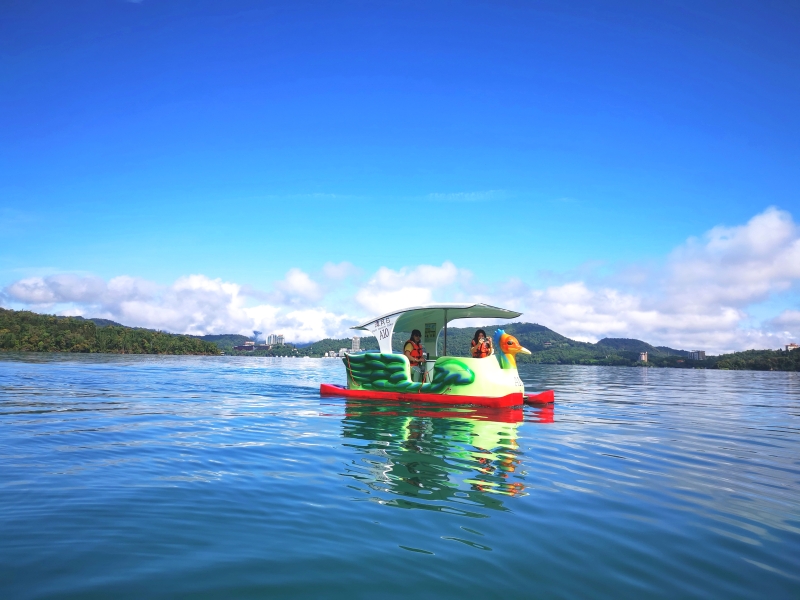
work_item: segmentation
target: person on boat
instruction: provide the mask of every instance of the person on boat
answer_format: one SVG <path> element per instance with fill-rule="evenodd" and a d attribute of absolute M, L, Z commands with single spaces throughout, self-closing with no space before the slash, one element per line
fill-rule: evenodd
<path fill-rule="evenodd" d="M 471 353 L 473 358 L 484 358 L 492 355 L 494 351 L 490 338 L 487 337 L 485 331 L 482 329 L 478 329 L 475 334 L 473 339 L 471 342 Z"/>
<path fill-rule="evenodd" d="M 404 345 L 404 353 L 408 358 L 411 365 L 411 373 L 412 381 L 422 381 L 422 376 L 424 372 L 424 364 L 423 348 L 421 344 L 421 332 L 415 328 L 411 333 L 410 339 Z"/>

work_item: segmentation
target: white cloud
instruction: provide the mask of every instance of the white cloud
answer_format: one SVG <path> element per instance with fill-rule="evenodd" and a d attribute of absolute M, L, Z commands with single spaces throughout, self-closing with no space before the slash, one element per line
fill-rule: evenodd
<path fill-rule="evenodd" d="M 319 285 L 305 272 L 297 268 L 292 268 L 287 273 L 284 280 L 277 282 L 276 287 L 279 293 L 278 300 L 281 304 L 302 305 L 318 302 L 323 297 L 323 291 Z"/>
<path fill-rule="evenodd" d="M 361 276 L 362 270 L 347 261 L 342 262 L 337 264 L 329 262 L 324 265 L 322 270 L 325 277 L 333 281 L 342 281 L 348 278 Z"/>
<path fill-rule="evenodd" d="M 371 316 L 376 316 L 387 313 L 399 308 L 429 304 L 433 302 L 433 293 L 431 289 L 418 287 L 406 287 L 401 289 L 392 291 L 374 291 L 366 289 L 359 290 L 356 296 L 357 302 L 367 309 Z"/>
<path fill-rule="evenodd" d="M 298 268 L 290 269 L 271 292 L 255 292 L 251 287 L 198 274 L 179 278 L 170 286 L 160 286 L 142 279 L 120 276 L 107 281 L 93 276 L 66 274 L 20 279 L 4 288 L 4 298 L 23 307 L 113 319 L 125 324 L 189 333 L 247 333 L 254 329 L 286 335 L 289 340 L 301 342 L 350 335 L 349 326 L 361 320 L 404 307 L 440 301 L 480 301 L 521 311 L 523 320 L 540 323 L 577 340 L 595 341 L 603 337 L 634 337 L 659 345 L 716 352 L 757 347 L 778 347 L 790 341 L 800 341 L 800 310 L 790 307 L 759 325 L 747 311 L 754 305 L 779 295 L 789 298 L 800 280 L 800 230 L 789 213 L 771 207 L 738 227 L 715 227 L 699 238 L 692 238 L 673 251 L 661 267 L 630 265 L 624 270 L 603 278 L 585 270 L 576 272 L 573 278 L 537 290 L 519 277 L 495 283 L 477 281 L 471 272 L 447 261 L 439 265 L 418 265 L 395 270 L 381 266 L 353 295 L 360 314 L 350 315 L 327 304 L 349 305 L 341 290 L 331 293 L 347 279 L 360 276 L 358 268 L 347 262 L 322 266 L 323 284 Z"/>
<path fill-rule="evenodd" d="M 466 286 L 471 277 L 471 272 L 457 268 L 452 262 L 446 261 L 441 266 L 421 265 L 414 268 L 404 267 L 397 271 L 382 266 L 365 285 L 357 291 L 355 298 L 357 302 L 373 316 L 399 308 L 430 303 L 434 300 L 434 292 L 452 288 L 448 291 L 457 293 Z"/>
<path fill-rule="evenodd" d="M 45 283 L 42 278 L 36 277 L 19 280 L 9 285 L 4 291 L 5 295 L 19 302 L 27 304 L 51 304 L 56 301 L 54 292 Z"/>
<path fill-rule="evenodd" d="M 610 287 L 589 288 L 584 282 L 572 282 L 563 285 L 550 287 L 543 290 L 529 290 L 522 298 L 521 306 L 517 309 L 523 311 L 525 319 L 541 323 L 558 332 L 574 339 L 593 342 L 605 337 L 631 337 L 645 340 L 656 345 L 666 345 L 685 349 L 691 345 L 712 350 L 734 342 L 737 336 L 741 337 L 738 327 L 745 314 L 735 309 L 718 306 L 713 313 L 699 314 L 690 310 L 666 312 L 648 302 L 648 296 L 622 292 Z"/>
<path fill-rule="evenodd" d="M 22 302 L 34 304 L 49 304 L 67 302 L 84 302 L 105 292 L 106 286 L 105 281 L 97 277 L 85 277 L 69 274 L 60 274 L 44 278 L 36 277 L 21 280 L 12 284 L 6 289 L 6 293 L 12 297 Z"/>
<path fill-rule="evenodd" d="M 767 298 L 770 294 L 786 290 L 800 278 L 800 233 L 790 214 L 772 207 L 754 217 L 745 225 L 734 227 L 714 227 L 701 240 L 691 239 L 672 253 L 669 266 L 667 288 L 672 300 L 699 308 L 711 305 L 742 307 Z"/>
<path fill-rule="evenodd" d="M 69 274 L 24 279 L 11 284 L 5 290 L 6 298 L 42 311 L 56 309 L 62 314 L 107 318 L 129 325 L 197 335 L 212 333 L 234 333 L 249 334 L 253 329 L 284 334 L 288 340 L 298 342 L 313 341 L 327 336 L 345 337 L 350 333 L 346 328 L 355 321 L 346 315 L 333 313 L 322 308 L 292 309 L 293 302 L 299 298 L 310 300 L 319 295 L 317 285 L 302 271 L 293 268 L 284 280 L 277 283 L 286 304 L 249 304 L 241 285 L 200 275 L 182 276 L 170 286 L 158 286 L 151 282 L 126 276 L 117 277 L 107 282 L 98 277 L 83 277 Z"/>
<path fill-rule="evenodd" d="M 754 328 L 745 326 L 749 320 L 748 307 L 795 286 L 800 280 L 800 231 L 787 212 L 769 208 L 739 227 L 714 227 L 700 239 L 692 238 L 671 253 L 663 270 L 646 276 L 624 277 L 627 283 L 625 292 L 608 285 L 589 286 L 581 280 L 534 291 L 518 281 L 511 295 L 505 290 L 503 301 L 516 302 L 517 310 L 524 310 L 526 320 L 534 320 L 570 337 L 591 342 L 603 337 L 635 337 L 656 344 L 682 348 L 697 347 L 717 352 L 756 347 L 779 347 L 788 336 L 800 335 L 800 319 L 795 320 L 796 311 L 786 311 L 779 317 Z"/>
<path fill-rule="evenodd" d="M 785 310 L 775 318 L 769 322 L 774 328 L 786 331 L 792 330 L 796 332 L 800 330 L 800 310 Z"/>
<path fill-rule="evenodd" d="M 348 316 L 331 312 L 322 308 L 308 308 L 287 313 L 277 321 L 279 330 L 292 332 L 292 339 L 307 341 L 316 341 L 328 337 L 340 338 L 353 336 L 353 332 L 347 328 L 355 323 L 353 318 Z"/>

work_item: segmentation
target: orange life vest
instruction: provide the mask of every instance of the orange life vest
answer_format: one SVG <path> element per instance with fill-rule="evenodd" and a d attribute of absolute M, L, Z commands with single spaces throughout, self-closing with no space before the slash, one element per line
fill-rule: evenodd
<path fill-rule="evenodd" d="M 491 355 L 491 348 L 487 342 L 485 342 L 478 344 L 473 339 L 471 343 L 472 349 L 472 356 L 476 358 L 483 358 L 487 357 Z"/>
<path fill-rule="evenodd" d="M 408 343 L 412 345 L 411 357 L 410 361 L 413 366 L 422 363 L 423 359 L 423 349 L 421 345 L 416 343 L 412 340 L 408 340 L 404 346 L 404 350 Z"/>

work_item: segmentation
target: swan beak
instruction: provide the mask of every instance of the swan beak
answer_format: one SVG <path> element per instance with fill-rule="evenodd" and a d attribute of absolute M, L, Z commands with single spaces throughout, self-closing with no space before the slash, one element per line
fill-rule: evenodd
<path fill-rule="evenodd" d="M 531 351 L 524 347 L 520 347 L 519 353 L 524 354 L 531 354 Z"/>

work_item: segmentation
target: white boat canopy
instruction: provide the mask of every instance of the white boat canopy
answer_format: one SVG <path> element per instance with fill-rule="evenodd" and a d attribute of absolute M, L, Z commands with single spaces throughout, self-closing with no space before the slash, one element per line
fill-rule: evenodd
<path fill-rule="evenodd" d="M 521 313 L 480 303 L 455 303 L 453 304 L 435 304 L 408 308 L 395 311 L 353 327 L 352 329 L 369 331 L 375 335 L 382 353 L 392 353 L 391 341 L 394 330 L 409 332 L 417 328 L 422 334 L 422 342 L 431 355 L 435 355 L 438 336 L 444 330 L 444 341 L 443 354 L 446 355 L 447 341 L 447 324 L 452 320 L 468 318 L 503 319 L 511 319 L 519 317 Z"/>

